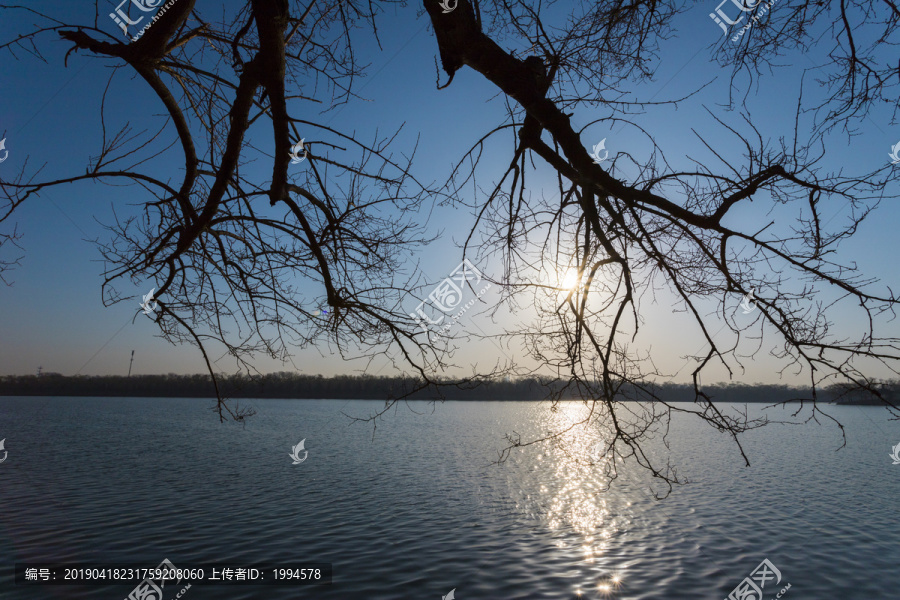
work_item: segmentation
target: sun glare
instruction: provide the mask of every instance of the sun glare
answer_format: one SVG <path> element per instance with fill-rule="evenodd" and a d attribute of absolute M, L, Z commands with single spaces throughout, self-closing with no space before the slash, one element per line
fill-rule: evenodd
<path fill-rule="evenodd" d="M 580 279 L 578 269 L 568 269 L 560 282 L 560 286 L 561 290 L 566 292 L 574 290 L 578 284 Z"/>

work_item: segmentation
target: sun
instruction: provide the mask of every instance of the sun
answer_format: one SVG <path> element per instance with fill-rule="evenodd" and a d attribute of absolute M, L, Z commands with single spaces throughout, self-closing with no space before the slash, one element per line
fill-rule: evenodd
<path fill-rule="evenodd" d="M 570 268 L 565 273 L 561 279 L 559 286 L 561 291 L 569 292 L 575 290 L 579 283 L 581 278 L 578 269 Z"/>

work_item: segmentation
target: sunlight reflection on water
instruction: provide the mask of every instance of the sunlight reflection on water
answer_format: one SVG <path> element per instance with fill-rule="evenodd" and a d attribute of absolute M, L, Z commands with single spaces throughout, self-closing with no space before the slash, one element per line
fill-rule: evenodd
<path fill-rule="evenodd" d="M 539 489 L 543 499 L 537 503 L 545 507 L 543 519 L 549 530 L 563 535 L 570 540 L 558 539 L 555 544 L 560 550 L 572 547 L 584 562 L 595 565 L 594 575 L 573 590 L 576 595 L 584 594 L 585 590 L 594 589 L 603 596 L 612 595 L 623 583 L 623 568 L 614 558 L 604 559 L 604 554 L 609 550 L 611 538 L 619 538 L 618 543 L 631 526 L 630 509 L 631 503 L 608 491 L 608 482 L 605 466 L 611 458 L 595 456 L 595 450 L 603 440 L 603 434 L 597 423 L 598 414 L 582 402 L 560 402 L 556 411 L 542 411 L 542 431 L 566 431 L 536 458 L 548 474 Z"/>

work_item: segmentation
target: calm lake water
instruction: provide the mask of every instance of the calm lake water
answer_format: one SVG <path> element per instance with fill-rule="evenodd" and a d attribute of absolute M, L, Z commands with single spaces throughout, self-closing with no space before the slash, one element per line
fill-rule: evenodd
<path fill-rule="evenodd" d="M 533 447 L 515 453 L 502 465 L 493 464 L 508 432 L 543 432 L 577 414 L 575 403 L 552 415 L 544 403 L 413 402 L 388 414 L 374 433 L 370 424 L 352 423 L 342 413 L 364 417 L 383 405 L 377 402 L 248 400 L 260 412 L 244 426 L 219 423 L 206 399 L 0 398 L 0 439 L 5 438 L 8 457 L 0 468 L 0 599 L 81 598 L 123 600 L 134 586 L 25 587 L 12 584 L 11 565 L 25 561 L 159 564 L 166 557 L 175 565 L 326 562 L 334 565 L 332 586 L 191 587 L 182 599 L 440 599 L 454 588 L 456 600 L 571 599 L 723 599 L 766 558 L 782 573 L 781 584 L 766 584 L 763 598 L 770 600 L 789 582 L 784 599 L 900 599 L 900 465 L 891 465 L 890 448 L 900 442 L 900 425 L 878 407 L 827 407 L 846 427 L 849 446 L 835 453 L 841 439 L 835 427 L 773 425 L 742 437 L 753 466 L 746 468 L 730 440 L 695 420 L 679 420 L 670 434 L 671 460 L 692 483 L 676 488 L 666 501 L 653 500 L 645 476 L 624 475 L 605 493 L 596 467 L 574 462 L 570 452 L 594 443 L 588 432 L 567 448 Z M 308 460 L 293 466 L 289 451 L 304 437 Z M 786 418 L 788 412 L 770 408 L 771 418 Z M 166 600 L 180 590 L 166 585 Z"/>

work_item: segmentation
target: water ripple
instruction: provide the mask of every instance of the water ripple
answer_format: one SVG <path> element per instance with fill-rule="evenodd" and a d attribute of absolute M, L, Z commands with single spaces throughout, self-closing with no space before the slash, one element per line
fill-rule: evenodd
<path fill-rule="evenodd" d="M 0 417 L 10 459 L 0 467 L 0 568 L 24 560 L 75 562 L 134 562 L 154 566 L 167 557 L 175 564 L 332 562 L 335 575 L 331 586 L 264 587 L 192 587 L 185 599 L 438 599 L 455 587 L 458 600 L 616 598 L 624 600 L 723 598 L 765 558 L 773 562 L 792 586 L 785 599 L 897 598 L 900 576 L 892 560 L 900 541 L 896 507 L 900 467 L 892 468 L 885 452 L 900 440 L 900 424 L 886 422 L 876 408 L 838 407 L 834 411 L 847 428 L 850 446 L 835 454 L 835 437 L 825 429 L 772 427 L 750 433 L 742 440 L 754 466 L 745 468 L 731 445 L 694 422 L 675 423 L 669 454 L 693 483 L 656 502 L 645 477 L 627 470 L 609 491 L 588 453 L 601 434 L 579 430 L 557 447 L 531 447 L 493 465 L 507 432 L 533 434 L 578 416 L 576 402 L 553 414 L 535 403 L 444 403 L 433 412 L 427 403 L 411 403 L 416 412 L 400 410 L 379 424 L 376 437 L 366 425 L 349 426 L 341 411 L 362 416 L 371 413 L 372 403 L 337 401 L 255 401 L 260 414 L 244 427 L 219 424 L 208 411 L 209 401 L 172 399 L 0 399 Z M 0 572 L 0 600 L 63 598 L 122 599 L 130 589 L 115 586 L 22 588 L 13 586 L 8 572 Z M 292 466 L 289 449 L 305 437 L 309 459 Z"/>

